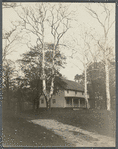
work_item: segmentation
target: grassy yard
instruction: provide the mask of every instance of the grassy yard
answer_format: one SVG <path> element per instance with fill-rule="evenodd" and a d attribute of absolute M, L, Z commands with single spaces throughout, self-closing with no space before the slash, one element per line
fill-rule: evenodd
<path fill-rule="evenodd" d="M 116 115 L 114 111 L 109 111 L 111 112 L 104 110 L 98 110 L 88 109 L 90 110 L 85 109 L 73 111 L 72 109 L 53 109 L 49 111 L 43 111 L 43 109 L 36 113 L 33 113 L 31 110 L 30 112 L 28 111 L 26 112 L 26 116 L 27 114 L 33 119 L 39 119 L 37 118 L 44 119 L 54 119 L 65 124 L 68 124 L 79 127 L 86 130 L 98 133 L 104 135 L 108 136 L 113 137 L 115 138 L 116 122 Z"/>
<path fill-rule="evenodd" d="M 114 111 L 110 112 L 104 110 L 98 111 L 100 110 L 91 110 L 93 109 L 87 110 L 86 109 L 74 111 L 71 109 L 54 109 L 47 111 L 40 109 L 39 111 L 35 112 L 34 113 L 31 109 L 30 111 L 26 111 L 17 115 L 11 114 L 7 112 L 3 112 L 3 139 L 4 143 L 11 145 L 34 146 L 71 146 L 66 142 L 59 136 L 55 134 L 51 131 L 46 129 L 46 128 L 28 122 L 27 120 L 36 119 L 52 119 L 56 120 L 65 124 L 68 124 L 82 128 L 82 129 L 108 136 L 116 138 L 115 137 L 115 126 L 116 128 L 115 121 L 115 115 Z"/>
<path fill-rule="evenodd" d="M 52 131 L 48 130 L 45 128 L 35 124 L 31 123 L 28 122 L 27 119 L 22 117 L 23 115 L 14 116 L 14 114 L 10 114 L 11 113 L 7 114 L 3 114 L 3 137 L 2 141 L 3 141 L 5 145 L 20 146 L 69 146 L 69 144 L 64 141 L 61 137 L 53 133 Z"/>

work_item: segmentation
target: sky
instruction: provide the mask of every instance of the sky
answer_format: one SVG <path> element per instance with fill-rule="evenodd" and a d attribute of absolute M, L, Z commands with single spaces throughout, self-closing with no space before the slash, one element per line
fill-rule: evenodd
<path fill-rule="evenodd" d="M 82 58 L 80 51 L 83 49 L 80 49 L 80 46 L 77 45 L 77 43 L 82 46 L 82 44 L 83 42 L 81 37 L 84 33 L 83 29 L 84 30 L 86 31 L 87 29 L 90 33 L 94 32 L 96 38 L 100 37 L 102 38 L 104 33 L 103 30 L 103 29 L 96 19 L 92 17 L 91 16 L 87 11 L 88 10 L 84 7 L 88 5 L 87 3 L 63 3 L 63 5 L 68 5 L 69 7 L 69 11 L 74 11 L 75 13 L 74 18 L 71 19 L 74 21 L 71 21 L 71 27 L 64 36 L 61 40 L 61 44 L 62 43 L 67 45 L 66 49 L 65 47 L 61 47 L 60 50 L 67 58 L 65 68 L 62 68 L 60 71 L 66 78 L 70 80 L 74 80 L 74 76 L 77 74 L 81 74 L 83 71 L 83 63 L 81 62 Z M 13 9 L 10 9 L 6 8 L 8 9 L 3 9 L 3 32 L 6 31 L 6 32 L 11 30 L 12 26 L 11 21 L 14 22 L 19 19 L 17 15 Z M 12 60 L 15 61 L 21 58 L 20 55 L 29 50 L 30 49 L 26 46 L 25 41 L 21 41 L 25 43 L 23 44 L 15 43 L 15 44 L 12 49 L 13 52 L 6 57 Z M 114 53 L 115 51 L 115 22 L 114 24 L 110 30 L 108 36 L 109 46 L 113 45 Z M 95 12 L 99 14 L 101 20 L 103 21 L 104 19 L 104 14 L 100 12 L 102 12 L 102 8 L 100 5 L 99 7 L 97 3 L 92 3 L 91 6 L 95 11 Z M 108 7 L 114 6 L 112 7 L 111 20 L 110 19 L 111 23 L 114 19 L 115 21 L 115 4 L 108 3 L 106 4 L 110 6 Z M 46 42 L 51 42 L 51 39 L 49 34 L 48 33 L 48 28 L 46 28 L 46 32 L 45 39 Z M 34 37 L 31 37 L 25 34 L 23 35 L 26 39 L 27 40 L 34 40 Z M 91 43 L 91 48 L 94 50 L 93 42 L 91 40 L 90 45 Z M 32 5 L 32 3 L 26 3 L 26 5 Z M 73 53 L 73 48 L 75 52 L 76 51 L 77 51 L 76 54 Z M 19 71 L 19 75 L 21 73 L 20 69 Z M 4 40 L 3 42 L 3 47 L 4 45 Z"/>

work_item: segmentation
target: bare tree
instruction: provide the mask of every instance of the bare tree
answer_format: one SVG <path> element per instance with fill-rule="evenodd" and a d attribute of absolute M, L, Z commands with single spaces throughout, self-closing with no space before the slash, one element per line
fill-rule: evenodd
<path fill-rule="evenodd" d="M 103 52 L 104 57 L 104 61 L 106 76 L 106 89 L 107 105 L 107 110 L 110 111 L 111 107 L 110 91 L 109 84 L 109 65 L 107 53 L 108 45 L 108 37 L 109 37 L 108 35 L 110 31 L 110 30 L 114 24 L 115 22 L 114 18 L 112 18 L 113 19 L 111 22 L 111 20 L 112 7 L 111 10 L 108 6 L 108 4 L 104 3 L 100 3 L 102 4 L 98 4 L 103 11 L 102 12 L 100 16 L 92 7 L 91 9 L 91 5 L 87 6 L 86 9 L 87 9 L 89 14 L 98 21 L 98 22 L 103 29 L 104 37 L 102 42 L 102 46 L 101 43 L 98 41 L 97 41 L 99 46 Z M 102 15 L 102 19 L 101 17 Z M 103 18 L 104 16 L 104 20 Z"/>
<path fill-rule="evenodd" d="M 73 45 L 75 45 L 75 47 L 73 47 L 72 56 L 71 54 L 72 59 L 73 57 L 75 58 L 83 64 L 84 70 L 84 83 L 83 81 L 84 85 L 83 83 L 84 87 L 84 92 L 86 103 L 86 107 L 89 108 L 90 108 L 90 106 L 88 100 L 88 96 L 87 91 L 88 93 L 87 85 L 88 81 L 87 83 L 87 70 L 89 65 L 93 62 L 97 61 L 97 54 L 99 53 L 96 53 L 95 46 L 93 42 L 94 41 L 91 36 L 92 29 L 88 30 L 90 29 L 86 28 L 85 27 L 83 24 L 79 35 L 80 38 L 77 39 L 77 38 L 72 37 L 73 42 L 74 41 Z M 80 69 L 78 65 L 77 67 Z"/>
<path fill-rule="evenodd" d="M 11 2 L 3 2 L 2 5 L 3 10 L 5 8 L 12 8 L 17 6 L 17 3 Z"/>
<path fill-rule="evenodd" d="M 17 39 L 17 35 L 13 38 L 11 38 L 11 37 L 13 33 L 16 29 L 14 29 L 10 32 L 5 32 L 7 33 L 3 34 L 3 40 L 5 40 L 5 45 L 3 47 L 2 58 L 3 72 L 2 76 L 3 80 L 3 86 L 5 86 L 5 89 L 6 93 L 5 93 L 7 96 L 8 108 L 10 103 L 9 98 L 9 90 L 11 82 L 11 77 L 12 79 L 13 72 L 15 68 L 13 66 L 13 62 L 6 58 L 6 56 L 10 54 L 12 51 L 13 44 Z"/>
<path fill-rule="evenodd" d="M 13 61 L 10 60 L 6 57 L 14 51 L 14 48 L 17 42 L 19 43 L 20 39 L 21 39 L 19 35 L 18 34 L 17 30 L 18 26 L 16 25 L 14 25 L 10 31 L 6 31 L 8 30 L 3 28 L 5 28 L 3 25 L 2 39 L 3 43 L 2 56 L 3 74 L 2 75 L 3 81 L 3 85 L 4 89 L 3 89 L 5 92 L 7 100 L 8 106 L 8 108 L 10 104 L 9 91 L 10 93 L 10 88 L 13 83 L 12 81 L 14 73 L 16 76 L 15 71 L 15 67 Z M 13 8 L 17 6 L 16 3 L 9 3 L 3 2 L 2 5 L 3 11 L 6 7 L 8 9 Z"/>
<path fill-rule="evenodd" d="M 71 12 L 68 12 L 68 11 L 67 7 L 62 6 L 62 4 L 54 5 L 56 4 L 52 5 L 51 4 L 50 14 L 47 20 L 49 24 L 49 25 L 51 28 L 51 33 L 53 37 L 53 45 L 54 43 L 53 50 L 52 65 L 52 77 L 50 90 L 49 95 L 47 100 L 48 106 L 49 107 L 50 100 L 54 92 L 54 82 L 55 76 L 58 74 L 54 71 L 56 70 L 55 67 L 55 61 L 57 61 L 56 56 L 56 52 L 59 46 L 60 41 L 64 35 L 69 30 L 70 26 L 69 24 Z"/>
<path fill-rule="evenodd" d="M 43 3 L 39 3 L 41 4 L 33 4 L 32 6 L 26 5 L 26 6 L 22 4 L 21 5 L 21 9 L 14 9 L 18 15 L 20 19 L 19 23 L 22 27 L 22 31 L 24 31 L 28 34 L 31 34 L 32 37 L 33 35 L 36 40 L 36 46 L 37 48 L 39 44 L 40 45 L 42 46 L 42 74 L 41 78 L 43 83 L 43 92 L 45 96 L 47 95 L 46 86 L 46 77 L 44 69 L 45 69 L 45 52 L 44 48 L 45 42 L 45 23 L 47 15 L 48 7 L 48 5 Z"/>
<path fill-rule="evenodd" d="M 10 31 L 4 31 L 3 29 L 3 33 L 2 37 L 4 45 L 3 44 L 3 48 L 2 59 L 4 63 L 4 59 L 5 60 L 7 55 L 8 55 L 14 51 L 13 48 L 14 47 L 16 42 L 19 42 L 21 38 L 19 36 L 16 31 L 17 29 L 17 27 L 15 27 Z"/>
<path fill-rule="evenodd" d="M 3 42 L 3 49 L 2 58 L 3 62 L 6 58 L 6 56 L 10 54 L 13 50 L 14 49 L 12 49 L 14 45 L 13 46 L 14 42 L 15 42 L 19 40 L 20 41 L 19 39 L 21 38 L 18 36 L 18 32 L 17 34 L 16 32 L 18 28 L 18 25 L 13 25 L 12 23 L 13 26 L 11 30 L 9 31 L 6 30 L 8 29 L 5 29 L 4 25 L 3 28 L 2 36 Z M 8 9 L 12 8 L 13 9 L 15 7 L 19 6 L 20 4 L 19 2 L 19 5 L 16 4 L 18 3 L 10 2 L 3 2 L 2 4 L 2 8 L 4 11 L 6 7 Z"/>
<path fill-rule="evenodd" d="M 34 35 L 36 38 L 36 44 L 39 45 L 39 44 L 42 45 L 42 73 L 41 77 L 43 86 L 43 92 L 46 98 L 47 103 L 47 107 L 49 107 L 49 103 L 54 91 L 54 79 L 56 74 L 55 70 L 55 61 L 57 61 L 56 57 L 55 59 L 56 53 L 57 48 L 58 50 L 59 43 L 64 34 L 66 33 L 69 28 L 69 12 L 67 15 L 67 11 L 65 7 L 63 7 L 60 3 L 59 5 L 53 4 L 48 5 L 47 3 L 41 3 L 39 4 L 38 4 L 30 6 L 25 6 L 21 5 L 21 10 L 19 13 L 17 9 L 15 9 L 15 10 L 20 18 L 21 20 L 20 24 L 22 24 L 23 28 L 24 31 L 25 29 L 27 33 L 30 34 Z M 45 56 L 45 27 L 47 27 L 48 26 L 50 28 L 54 43 L 52 44 L 54 45 L 53 48 L 52 53 L 53 51 L 52 60 L 52 66 L 51 64 L 52 73 L 50 77 L 51 78 L 51 82 L 50 91 L 47 91 L 46 86 L 46 80 L 48 79 L 45 72 L 45 63 L 46 65 Z"/>

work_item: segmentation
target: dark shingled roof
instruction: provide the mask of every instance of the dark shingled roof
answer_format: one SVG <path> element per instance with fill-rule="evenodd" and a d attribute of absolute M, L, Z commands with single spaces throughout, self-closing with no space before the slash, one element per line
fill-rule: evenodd
<path fill-rule="evenodd" d="M 63 78 L 62 80 L 66 83 L 64 84 L 66 84 L 64 88 L 68 90 L 81 91 L 83 92 L 84 90 L 83 84 L 82 86 L 81 84 L 74 81 L 68 80 Z"/>

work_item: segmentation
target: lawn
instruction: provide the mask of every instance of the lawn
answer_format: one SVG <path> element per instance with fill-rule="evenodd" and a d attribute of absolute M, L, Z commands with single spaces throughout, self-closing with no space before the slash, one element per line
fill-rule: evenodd
<path fill-rule="evenodd" d="M 26 120 L 39 119 L 52 119 L 56 120 L 65 124 L 68 124 L 79 127 L 85 130 L 108 136 L 115 138 L 115 130 L 116 126 L 115 121 L 115 114 L 113 111 L 109 112 L 104 110 L 91 110 L 93 109 L 88 110 L 86 109 L 74 111 L 71 109 L 54 109 L 47 111 L 40 110 L 36 112 L 31 111 L 33 110 L 23 112 L 17 115 L 12 114 L 7 112 L 3 112 L 3 139 L 4 143 L 11 145 L 34 146 L 69 146 L 71 145 L 66 142 L 59 136 L 53 133 L 52 131 L 38 125 L 32 124 L 34 123 L 30 123 Z"/>
<path fill-rule="evenodd" d="M 49 111 L 45 111 L 41 110 L 38 112 L 32 113 L 34 112 L 30 111 L 25 112 L 28 117 L 28 114 L 31 118 L 32 119 L 39 119 L 37 118 L 44 119 L 54 119 L 65 124 L 68 124 L 82 128 L 82 129 L 97 133 L 108 136 L 113 137 L 115 138 L 116 124 L 116 115 L 114 111 L 109 111 L 111 112 L 104 110 L 100 110 L 88 109 L 90 110 L 85 109 L 77 110 L 75 111 L 71 109 L 53 109 Z"/>
<path fill-rule="evenodd" d="M 23 115 L 19 115 L 15 116 L 14 114 L 7 113 L 9 114 L 3 114 L 3 138 L 2 140 L 5 145 L 20 146 L 68 146 L 70 145 L 66 142 L 59 136 L 55 134 L 51 131 L 46 129 L 46 128 L 40 126 L 32 123 L 29 123 L 26 118 L 22 118 Z"/>

